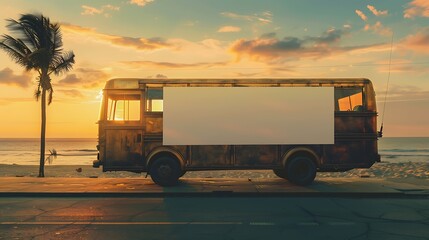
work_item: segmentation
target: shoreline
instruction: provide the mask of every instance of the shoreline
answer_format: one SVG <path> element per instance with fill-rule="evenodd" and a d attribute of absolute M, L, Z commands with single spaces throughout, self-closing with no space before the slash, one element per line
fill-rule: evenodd
<path fill-rule="evenodd" d="M 410 178 L 429 179 L 429 162 L 403 162 L 397 163 L 385 162 L 375 163 L 370 169 L 355 169 L 345 172 L 318 172 L 316 178 L 334 177 L 359 178 Z M 122 171 L 112 172 L 103 172 L 101 168 L 94 168 L 90 165 L 45 165 L 45 177 L 83 178 L 142 178 L 146 177 L 146 173 L 135 173 Z M 213 171 L 191 171 L 186 173 L 183 178 L 270 178 L 279 178 L 270 170 L 215 170 Z M 0 164 L 0 177 L 37 177 L 39 166 L 37 165 Z"/>

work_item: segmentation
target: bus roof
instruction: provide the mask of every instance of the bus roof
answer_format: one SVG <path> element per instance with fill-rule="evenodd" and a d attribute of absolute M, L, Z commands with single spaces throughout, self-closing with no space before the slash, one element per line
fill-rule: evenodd
<path fill-rule="evenodd" d="M 202 85 L 206 86 L 209 85 L 231 86 L 238 85 L 272 85 L 281 84 L 311 85 L 329 86 L 344 85 L 357 85 L 370 84 L 371 80 L 364 78 L 322 78 L 292 79 L 270 78 L 263 78 L 255 79 L 257 78 L 243 79 L 209 79 L 211 78 L 203 79 L 204 78 L 198 79 L 174 79 L 128 78 L 117 78 L 106 81 L 105 89 L 138 89 L 142 88 L 146 85 L 167 85 L 171 86 L 178 85 L 193 85 L 191 86 Z"/>

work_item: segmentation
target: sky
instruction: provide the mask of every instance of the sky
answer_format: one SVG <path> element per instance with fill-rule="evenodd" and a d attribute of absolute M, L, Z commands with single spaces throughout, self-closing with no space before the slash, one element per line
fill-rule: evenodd
<path fill-rule="evenodd" d="M 6 19 L 17 19 L 24 13 L 40 13 L 61 24 L 65 50 L 74 50 L 76 63 L 71 71 L 63 75 L 53 77 L 54 99 L 47 112 L 47 138 L 96 138 L 100 99 L 100 91 L 108 79 L 119 77 L 158 78 L 338 78 L 347 77 L 368 78 L 372 80 L 376 91 L 379 116 L 379 125 L 384 118 L 384 137 L 429 136 L 429 0 L 356 0 L 352 1 L 336 0 L 183 0 L 56 0 L 2 0 L 0 11 L 0 34 L 9 34 Z M 36 76 L 35 72 L 26 72 L 9 58 L 4 52 L 0 50 L 0 138 L 37 138 L 40 134 L 40 102 L 36 102 L 34 96 Z"/>

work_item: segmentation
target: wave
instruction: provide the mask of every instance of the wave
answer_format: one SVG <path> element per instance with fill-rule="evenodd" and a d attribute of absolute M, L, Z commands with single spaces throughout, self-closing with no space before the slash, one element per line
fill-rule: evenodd
<path fill-rule="evenodd" d="M 98 150 L 94 149 L 70 149 L 68 150 L 62 150 L 60 151 L 67 152 L 98 152 Z"/>
<path fill-rule="evenodd" d="M 96 156 L 96 154 L 57 154 L 57 156 L 74 157 L 72 156 Z"/>

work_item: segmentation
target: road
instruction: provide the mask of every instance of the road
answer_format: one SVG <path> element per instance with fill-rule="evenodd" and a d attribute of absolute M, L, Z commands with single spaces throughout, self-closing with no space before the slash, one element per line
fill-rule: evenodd
<path fill-rule="evenodd" d="M 163 239 L 316 239 L 429 239 L 429 202 L 427 198 L 398 198 L 394 199 L 380 198 L 325 198 L 315 197 L 169 197 L 165 198 L 121 197 L 108 198 L 96 197 L 1 197 L 0 202 L 0 239 Z"/>

